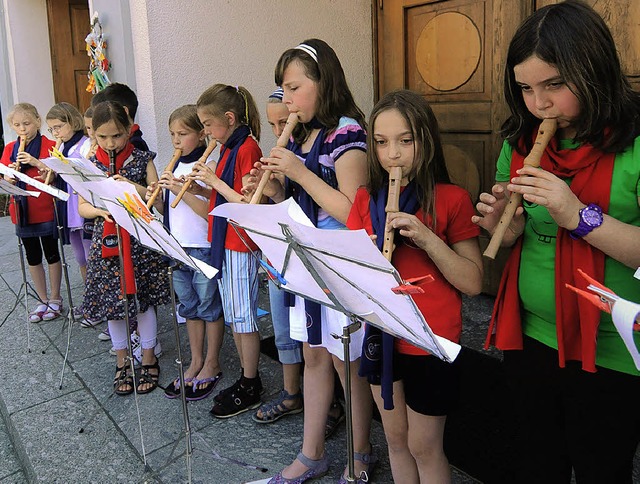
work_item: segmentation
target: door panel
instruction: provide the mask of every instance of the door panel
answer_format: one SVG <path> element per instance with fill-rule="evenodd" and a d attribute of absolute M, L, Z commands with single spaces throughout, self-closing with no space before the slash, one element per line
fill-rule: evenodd
<path fill-rule="evenodd" d="M 47 0 L 48 19 L 52 61 L 55 102 L 64 101 L 74 105 L 82 112 L 90 105 L 91 94 L 86 92 L 87 78 L 89 59 L 86 53 L 84 39 L 90 30 L 88 0 Z"/>

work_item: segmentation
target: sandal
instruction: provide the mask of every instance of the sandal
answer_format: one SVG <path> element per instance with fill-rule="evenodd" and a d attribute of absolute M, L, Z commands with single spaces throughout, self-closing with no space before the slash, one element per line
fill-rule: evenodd
<path fill-rule="evenodd" d="M 180 396 L 180 388 L 181 386 L 179 377 L 174 380 L 164 389 L 165 397 L 170 399 L 174 399 Z M 185 383 L 191 383 L 195 378 L 185 378 Z"/>
<path fill-rule="evenodd" d="M 340 424 L 345 420 L 345 411 L 343 406 L 338 400 L 334 400 L 330 408 L 325 427 L 325 440 L 326 440 L 335 433 Z M 332 415 L 331 412 L 337 408 L 340 412 L 336 415 Z"/>
<path fill-rule="evenodd" d="M 354 459 L 363 463 L 367 465 L 367 471 L 361 471 L 360 476 L 356 477 L 355 484 L 365 484 L 369 482 L 375 468 L 378 462 L 378 458 L 373 452 L 373 445 L 369 453 L 363 454 L 354 451 Z M 347 484 L 348 482 L 343 474 L 337 484 Z"/>
<path fill-rule="evenodd" d="M 28 318 L 30 323 L 37 323 L 42 321 L 44 315 L 48 308 L 46 304 L 41 304 L 36 307 L 36 308 L 29 312 Z"/>
<path fill-rule="evenodd" d="M 274 477 L 269 480 L 267 484 L 300 484 L 306 481 L 320 477 L 327 473 L 329 466 L 329 461 L 326 452 L 321 459 L 315 460 L 310 459 L 300 452 L 297 456 L 297 460 L 309 469 L 302 474 L 293 478 L 286 478 L 282 476 L 282 471 L 278 472 Z"/>
<path fill-rule="evenodd" d="M 142 365 L 137 388 L 137 393 L 141 395 L 146 394 L 151 392 L 157 388 L 159 379 L 160 370 L 159 363 L 157 357 L 155 363 L 150 365 Z M 147 388 L 143 389 L 139 388 L 144 385 L 151 385 Z M 151 373 L 150 370 L 157 370 L 157 373 Z"/>
<path fill-rule="evenodd" d="M 222 372 L 220 372 L 215 376 L 210 378 L 200 379 L 192 379 L 192 385 L 187 387 L 186 392 L 186 401 L 196 401 L 201 400 L 208 397 L 213 391 L 223 376 Z M 201 388 L 196 387 L 203 384 L 207 385 Z"/>
<path fill-rule="evenodd" d="M 114 392 L 118 395 L 124 396 L 133 393 L 134 389 L 133 382 L 133 378 L 131 372 L 131 366 L 128 364 L 126 364 L 122 367 L 116 366 L 116 371 L 113 383 L 114 387 Z"/>
<path fill-rule="evenodd" d="M 58 300 L 49 300 L 47 304 L 47 308 L 45 312 L 42 317 L 42 321 L 50 321 L 58 318 L 61 314 L 63 309 L 62 304 L 62 299 Z"/>
<path fill-rule="evenodd" d="M 292 415 L 301 413 L 303 410 L 303 405 L 302 394 L 300 391 L 297 393 L 292 395 L 283 389 L 277 398 L 270 402 L 263 404 L 253 416 L 252 415 L 253 420 L 259 423 L 272 423 L 287 415 Z M 285 400 L 293 400 L 298 402 L 297 406 L 293 407 L 287 407 L 284 403 Z M 261 416 L 257 413 L 261 413 Z"/>

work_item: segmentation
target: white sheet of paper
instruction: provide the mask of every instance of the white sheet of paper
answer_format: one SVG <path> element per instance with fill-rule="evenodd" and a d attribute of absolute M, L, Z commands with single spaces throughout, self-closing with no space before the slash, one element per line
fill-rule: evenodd
<path fill-rule="evenodd" d="M 64 201 L 68 201 L 69 194 L 52 186 L 46 184 L 30 177 L 25 174 L 12 169 L 3 164 L 0 163 L 0 173 L 9 177 L 18 179 L 40 190 Z"/>
<path fill-rule="evenodd" d="M 640 280 L 640 266 L 636 271 L 634 275 L 634 277 Z"/>
<path fill-rule="evenodd" d="M 308 248 L 310 263 L 327 287 L 323 288 L 318 285 L 301 260 L 295 253 L 291 253 L 284 275 L 287 283 L 281 288 L 338 309 L 327 295 L 329 290 L 346 310 L 361 317 L 377 327 L 445 359 L 454 360 L 460 350 L 460 346 L 433 334 L 427 323 L 410 296 L 394 294 L 391 289 L 402 282 L 397 272 L 372 242 L 364 230 L 320 230 L 307 223 L 298 222 L 308 220 L 292 198 L 281 203 L 272 205 L 225 204 L 215 208 L 212 213 L 235 221 L 246 230 L 253 241 L 259 246 L 276 270 L 282 272 L 288 245 L 278 222 L 288 225 L 294 239 L 302 246 Z"/>
<path fill-rule="evenodd" d="M 637 369 L 640 371 L 640 354 L 634 340 L 634 333 L 633 326 L 637 317 L 640 312 L 640 304 L 633 303 L 627 300 L 621 298 L 613 304 L 612 315 L 613 322 L 630 354 Z"/>
<path fill-rule="evenodd" d="M 83 186 L 94 195 L 101 198 L 115 222 L 137 239 L 141 244 L 155 251 L 159 252 L 192 268 L 202 273 L 209 278 L 214 277 L 218 271 L 208 264 L 190 257 L 171 234 L 167 232 L 164 226 L 155 218 L 148 222 L 141 218 L 132 216 L 129 212 L 117 199 L 125 199 L 125 193 L 142 205 L 146 205 L 139 196 L 134 186 L 127 182 L 117 181 L 111 178 L 106 178 L 97 182 L 85 182 Z"/>
<path fill-rule="evenodd" d="M 50 168 L 54 170 L 62 179 L 70 185 L 73 190 L 95 207 L 103 209 L 105 208 L 99 197 L 93 197 L 91 193 L 83 185 L 85 182 L 100 181 L 108 178 L 106 173 L 101 170 L 90 161 L 83 157 L 77 158 L 65 158 L 66 163 L 55 157 L 49 157 L 41 161 Z"/>

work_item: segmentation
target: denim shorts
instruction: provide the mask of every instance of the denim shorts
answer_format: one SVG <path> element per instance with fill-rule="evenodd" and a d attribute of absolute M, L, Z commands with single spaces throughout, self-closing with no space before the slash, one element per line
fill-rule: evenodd
<path fill-rule="evenodd" d="M 182 265 L 180 269 L 174 270 L 173 275 L 174 288 L 180 302 L 179 309 L 179 314 L 186 319 L 198 319 L 207 322 L 212 322 L 221 318 L 223 313 L 221 298 L 218 289 L 217 280 L 209 279 L 203 274 L 197 272 L 188 266 Z M 185 252 L 191 257 L 205 262 L 210 260 L 210 254 L 211 248 L 184 248 Z"/>

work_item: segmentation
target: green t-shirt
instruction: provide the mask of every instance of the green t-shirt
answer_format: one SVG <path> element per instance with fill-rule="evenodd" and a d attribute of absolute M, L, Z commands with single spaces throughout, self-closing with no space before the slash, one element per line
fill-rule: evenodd
<path fill-rule="evenodd" d="M 554 270 L 557 225 L 544 207 L 525 202 L 526 221 L 519 276 L 519 291 L 522 305 L 523 329 L 525 334 L 557 350 Z M 640 227 L 640 208 L 638 202 L 640 195 L 640 136 L 628 149 L 617 154 L 615 158 L 608 214 L 619 221 Z M 613 323 L 610 314 L 603 312 L 599 327 L 596 358 L 596 365 L 634 375 L 640 374 Z M 604 284 L 620 296 L 634 302 L 640 302 L 640 280 L 633 278 L 634 270 L 609 257 L 605 257 L 605 277 Z M 505 140 L 497 165 L 496 181 L 509 182 L 512 148 Z M 570 140 L 562 140 L 560 146 L 563 150 L 579 147 Z M 640 335 L 635 333 L 636 345 L 640 345 Z"/>

